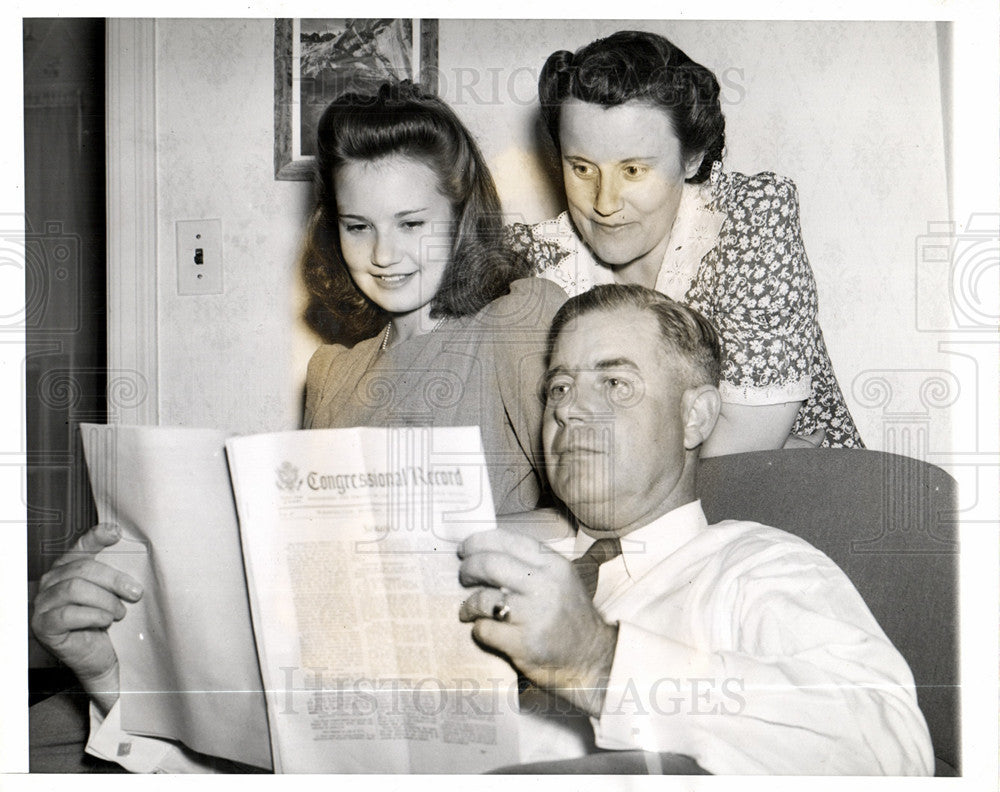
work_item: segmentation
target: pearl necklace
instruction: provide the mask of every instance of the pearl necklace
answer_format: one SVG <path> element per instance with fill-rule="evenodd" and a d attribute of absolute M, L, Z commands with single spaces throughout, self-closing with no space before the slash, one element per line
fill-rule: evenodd
<path fill-rule="evenodd" d="M 387 325 L 384 332 L 380 346 L 380 351 L 384 352 L 387 349 L 392 327 L 392 322 L 390 321 Z M 444 323 L 447 317 L 443 317 L 439 319 L 430 332 L 436 332 Z"/>

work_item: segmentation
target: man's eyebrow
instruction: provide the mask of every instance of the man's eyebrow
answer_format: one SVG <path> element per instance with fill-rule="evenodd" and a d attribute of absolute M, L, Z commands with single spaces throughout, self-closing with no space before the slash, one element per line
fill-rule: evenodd
<path fill-rule="evenodd" d="M 599 360 L 592 366 L 582 368 L 571 369 L 564 365 L 558 365 L 550 368 L 544 373 L 543 382 L 547 385 L 557 376 L 565 374 L 568 375 L 573 371 L 585 370 L 598 371 L 626 368 L 638 372 L 640 367 L 629 358 L 623 357 Z"/>
<path fill-rule="evenodd" d="M 620 357 L 602 360 L 594 364 L 593 370 L 603 370 L 623 368 L 628 368 L 639 372 L 639 366 L 629 358 Z"/>

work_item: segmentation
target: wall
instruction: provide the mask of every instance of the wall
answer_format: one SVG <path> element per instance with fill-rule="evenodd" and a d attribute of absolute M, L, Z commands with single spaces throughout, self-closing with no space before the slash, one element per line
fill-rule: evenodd
<path fill-rule="evenodd" d="M 792 177 L 799 186 L 804 237 L 820 290 L 821 320 L 837 373 L 863 435 L 871 447 L 885 447 L 891 412 L 912 408 L 885 404 L 874 382 L 890 378 L 898 393 L 921 388 L 907 379 L 951 367 L 953 357 L 937 351 L 939 337 L 916 329 L 916 247 L 928 224 L 949 217 L 936 26 L 930 23 L 614 22 L 442 20 L 440 27 L 441 91 L 477 136 L 496 175 L 508 215 L 534 222 L 561 210 L 558 189 L 545 174 L 545 152 L 536 133 L 535 75 L 553 49 L 572 48 L 626 26 L 661 31 L 721 76 L 727 121 L 727 166 L 747 173 L 770 169 Z M 296 318 L 303 302 L 293 263 L 310 194 L 307 183 L 274 182 L 272 158 L 272 20 L 162 20 L 157 22 L 158 205 L 160 266 L 161 420 L 165 423 L 224 425 L 241 432 L 296 426 L 305 364 L 316 341 Z M 173 224 L 177 219 L 222 217 L 225 241 L 225 294 L 215 297 L 177 297 Z M 947 410 L 918 405 L 931 423 L 931 449 L 948 448 Z"/>
<path fill-rule="evenodd" d="M 309 195 L 307 183 L 275 182 L 273 164 L 273 20 L 157 20 L 156 29 L 157 196 L 159 275 L 160 384 L 160 419 L 163 424 L 224 427 L 242 433 L 298 426 L 302 387 L 296 364 L 316 343 L 296 336 L 294 318 L 298 313 L 295 256 Z M 219 217 L 223 228 L 224 294 L 208 296 L 178 296 L 175 254 L 175 221 Z"/>

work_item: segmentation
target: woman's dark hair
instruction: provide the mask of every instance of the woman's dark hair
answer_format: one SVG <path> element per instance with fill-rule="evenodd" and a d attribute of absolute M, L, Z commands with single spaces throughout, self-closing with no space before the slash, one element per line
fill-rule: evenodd
<path fill-rule="evenodd" d="M 314 301 L 308 319 L 328 340 L 350 345 L 378 334 L 391 317 L 354 286 L 341 251 L 334 177 L 339 168 L 349 161 L 371 161 L 394 155 L 407 157 L 428 166 L 438 177 L 438 189 L 450 201 L 457 218 L 451 240 L 451 256 L 438 291 L 431 303 L 431 317 L 451 317 L 472 315 L 496 298 L 508 293 L 510 281 L 531 274 L 527 262 L 509 251 L 502 243 L 502 217 L 500 201 L 486 164 L 470 133 L 444 101 L 408 81 L 384 84 L 373 94 L 348 93 L 334 100 L 325 110 L 318 124 L 316 168 L 317 200 L 308 230 L 302 261 L 305 283 Z M 317 301 L 321 305 L 320 317 L 315 309 Z"/>
<path fill-rule="evenodd" d="M 700 183 L 707 179 L 715 162 L 721 161 L 725 140 L 725 123 L 719 99 L 720 87 L 713 73 L 705 67 L 693 61 L 681 50 L 664 37 L 647 32 L 619 31 L 606 38 L 597 40 L 572 53 L 565 50 L 555 52 L 546 61 L 539 79 L 539 94 L 542 118 L 556 147 L 559 152 L 559 117 L 562 103 L 571 98 L 608 107 L 635 101 L 662 108 L 668 113 L 685 158 L 702 153 L 703 157 L 699 170 L 687 182 Z"/>

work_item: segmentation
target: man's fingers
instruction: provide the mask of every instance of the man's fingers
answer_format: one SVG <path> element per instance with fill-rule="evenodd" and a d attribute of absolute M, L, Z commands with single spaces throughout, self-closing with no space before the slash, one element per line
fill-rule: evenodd
<path fill-rule="evenodd" d="M 109 612 L 117 621 L 125 616 L 126 607 L 120 598 L 106 588 L 82 577 L 71 577 L 57 582 L 40 592 L 35 602 L 35 613 L 42 613 L 64 607 L 81 606 L 93 607 Z"/>
<path fill-rule="evenodd" d="M 494 609 L 506 603 L 510 609 L 510 616 L 504 621 L 511 623 L 516 620 L 518 600 L 517 596 L 512 593 L 503 594 L 499 589 L 485 587 L 479 589 L 464 601 L 460 607 L 459 616 L 461 622 L 470 622 L 483 618 L 494 619 Z"/>
<path fill-rule="evenodd" d="M 519 648 L 520 644 L 520 631 L 518 627 L 510 624 L 490 619 L 478 619 L 472 629 L 472 636 L 477 642 L 500 652 L 513 660 L 520 656 Z"/>
<path fill-rule="evenodd" d="M 527 564 L 521 560 L 502 552 L 477 552 L 464 558 L 459 569 L 459 581 L 463 586 L 470 587 L 483 585 L 495 588 L 503 587 L 514 593 L 527 593 L 531 588 L 533 582 L 539 579 L 540 570 L 536 567 Z"/>
<path fill-rule="evenodd" d="M 528 564 L 537 565 L 544 562 L 546 553 L 550 552 L 535 539 L 521 532 L 514 530 L 502 528 L 493 530 L 480 532 L 470 535 L 459 545 L 458 554 L 461 559 L 476 553 L 485 552 L 506 553 Z"/>
<path fill-rule="evenodd" d="M 98 523 L 80 537 L 71 550 L 81 553 L 95 553 L 117 542 L 121 537 L 121 527 L 114 523 Z"/>
<path fill-rule="evenodd" d="M 472 622 L 479 618 L 487 618 L 491 616 L 492 605 L 485 605 L 486 592 L 492 590 L 487 588 L 479 588 L 461 604 L 459 612 L 459 619 L 463 622 Z M 499 590 L 493 589 L 497 594 L 499 598 Z"/>
<path fill-rule="evenodd" d="M 114 614 L 101 608 L 81 605 L 67 605 L 63 607 L 35 614 L 32 626 L 37 636 L 50 636 L 45 643 L 52 648 L 57 648 L 62 641 L 52 641 L 51 637 L 64 636 L 75 631 L 91 629 L 104 629 L 108 627 L 116 620 Z"/>
<path fill-rule="evenodd" d="M 103 549 L 117 542 L 121 536 L 121 529 L 117 524 L 109 523 L 98 523 L 77 539 L 72 548 L 54 562 L 53 566 L 59 566 L 69 563 L 82 557 L 94 555 Z"/>
<path fill-rule="evenodd" d="M 55 566 L 42 576 L 39 585 L 39 598 L 52 596 L 49 590 L 65 581 L 75 578 L 100 587 L 130 602 L 136 602 L 142 595 L 142 586 L 130 576 L 88 556 L 69 561 L 59 566 Z"/>

